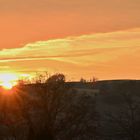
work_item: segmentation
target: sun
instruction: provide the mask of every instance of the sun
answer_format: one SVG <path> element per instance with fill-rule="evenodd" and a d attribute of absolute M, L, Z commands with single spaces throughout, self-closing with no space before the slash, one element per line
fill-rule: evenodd
<path fill-rule="evenodd" d="M 2 82 L 2 87 L 4 87 L 6 89 L 12 89 L 13 85 L 12 83 L 8 82 L 4 82 L 3 84 Z"/>
<path fill-rule="evenodd" d="M 0 84 L 3 88 L 8 89 L 13 89 L 11 88 L 17 84 L 18 76 L 17 74 L 13 73 L 2 73 L 4 74 L 0 74 Z"/>

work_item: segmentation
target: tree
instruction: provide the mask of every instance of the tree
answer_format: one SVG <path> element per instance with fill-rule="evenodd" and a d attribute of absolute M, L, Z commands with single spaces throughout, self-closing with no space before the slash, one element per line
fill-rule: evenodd
<path fill-rule="evenodd" d="M 82 78 L 80 80 L 81 83 L 86 83 L 87 82 L 86 79 Z"/>
<path fill-rule="evenodd" d="M 44 120 L 43 122 L 45 126 L 41 132 L 42 132 L 41 137 L 44 137 L 44 139 L 48 138 L 49 140 L 53 140 L 55 136 L 55 124 L 58 113 L 62 110 L 63 107 L 62 102 L 65 95 L 66 95 L 67 87 L 65 83 L 65 76 L 62 74 L 55 74 L 47 79 L 45 86 L 45 91 L 43 90 L 44 93 L 41 94 L 42 98 L 43 109 L 45 110 L 44 116 Z"/>
<path fill-rule="evenodd" d="M 16 102 L 21 114 L 22 122 L 28 126 L 28 140 L 54 140 L 58 138 L 71 140 L 72 139 L 76 139 L 80 138 L 81 140 L 90 139 L 97 139 L 98 133 L 97 129 L 98 127 L 98 116 L 96 110 L 95 99 L 92 94 L 91 96 L 85 93 L 81 94 L 77 93 L 70 89 L 68 85 L 65 81 L 65 76 L 62 74 L 55 74 L 48 78 L 45 83 L 39 84 L 38 83 L 34 84 L 19 86 L 16 93 L 17 98 Z M 39 121 L 36 121 L 38 117 Z"/>
<path fill-rule="evenodd" d="M 66 99 L 65 100 L 65 110 L 62 111 L 58 118 L 57 130 L 58 134 L 57 133 L 58 139 L 65 140 L 65 139 L 70 140 L 83 140 L 92 139 L 97 140 L 99 137 L 99 130 L 98 132 L 99 124 L 99 115 L 96 110 L 96 101 L 95 97 L 87 93 L 70 93 L 72 94 L 68 94 Z M 64 132 L 65 130 L 65 134 Z"/>

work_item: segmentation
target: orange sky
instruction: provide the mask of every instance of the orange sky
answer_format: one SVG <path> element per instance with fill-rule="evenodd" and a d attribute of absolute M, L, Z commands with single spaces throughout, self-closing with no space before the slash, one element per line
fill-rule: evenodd
<path fill-rule="evenodd" d="M 66 74 L 69 79 L 78 79 L 81 77 L 89 78 L 94 75 L 100 79 L 140 79 L 140 12 L 140 0 L 60 0 L 27 0 L 29 1 L 21 0 L 0 0 L 0 72 L 13 71 L 25 73 L 30 73 L 40 71 L 47 71 L 51 73 L 62 72 Z"/>

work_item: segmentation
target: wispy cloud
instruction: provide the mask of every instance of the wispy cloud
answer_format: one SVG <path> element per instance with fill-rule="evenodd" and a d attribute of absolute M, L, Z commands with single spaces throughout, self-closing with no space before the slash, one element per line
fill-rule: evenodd
<path fill-rule="evenodd" d="M 59 70 L 63 71 L 72 75 L 77 75 L 76 72 L 80 76 L 85 70 L 85 75 L 92 74 L 96 71 L 96 75 L 100 78 L 104 78 L 107 71 L 113 72 L 116 67 L 120 65 L 122 70 L 128 67 L 127 59 L 129 62 L 130 60 L 134 61 L 135 65 L 133 65 L 133 73 L 135 70 L 140 68 L 139 63 L 140 65 L 140 57 L 139 55 L 140 51 L 140 47 L 139 43 L 140 39 L 140 28 L 137 29 L 127 30 L 115 32 L 105 33 L 99 33 L 79 36 L 69 37 L 61 39 L 57 39 L 45 41 L 39 41 L 27 44 L 20 48 L 10 49 L 4 49 L 0 51 L 0 65 L 2 64 L 6 66 L 14 67 L 14 69 L 23 70 L 21 69 L 27 70 L 25 69 L 32 70 L 37 68 L 45 70 L 45 68 L 53 70 Z M 134 62 L 130 62 L 131 64 Z M 60 69 L 59 64 L 61 67 Z M 105 72 L 101 71 L 104 70 Z"/>

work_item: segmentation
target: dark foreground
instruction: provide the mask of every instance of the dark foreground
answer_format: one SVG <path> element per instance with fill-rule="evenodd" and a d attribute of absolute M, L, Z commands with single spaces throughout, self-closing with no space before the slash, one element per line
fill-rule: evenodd
<path fill-rule="evenodd" d="M 139 140 L 140 138 L 140 81 L 129 80 L 102 81 L 91 83 L 74 82 L 66 83 L 65 78 L 62 74 L 51 76 L 44 85 L 39 83 L 27 85 L 21 85 L 13 88 L 12 91 L 5 91 L 1 87 L 0 94 L 0 140 Z"/>

